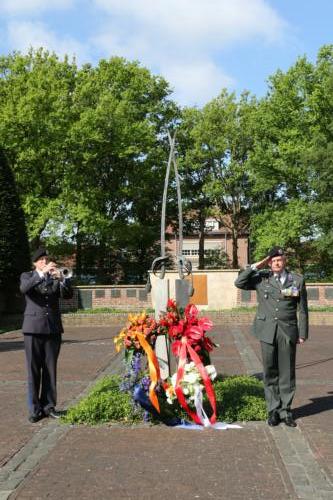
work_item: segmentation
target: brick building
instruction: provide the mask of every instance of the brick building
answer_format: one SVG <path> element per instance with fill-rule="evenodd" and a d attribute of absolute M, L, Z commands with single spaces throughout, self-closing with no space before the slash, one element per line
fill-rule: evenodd
<path fill-rule="evenodd" d="M 211 217 L 206 219 L 206 231 L 204 247 L 205 251 L 205 255 L 207 255 L 211 252 L 216 250 L 224 252 L 226 255 L 228 263 L 227 267 L 231 267 L 233 247 L 231 233 L 230 229 L 222 225 L 219 221 Z M 199 260 L 199 236 L 197 232 L 193 232 L 193 234 L 186 234 L 183 238 L 183 255 L 192 262 L 193 269 L 197 269 Z M 249 261 L 249 241 L 248 234 L 243 234 L 238 240 L 238 263 L 241 268 L 246 266 Z M 174 257 L 177 253 L 176 248 L 177 243 L 176 238 L 171 235 L 173 235 L 173 231 L 172 227 L 168 227 L 168 232 L 171 236 L 168 246 L 169 251 Z"/>

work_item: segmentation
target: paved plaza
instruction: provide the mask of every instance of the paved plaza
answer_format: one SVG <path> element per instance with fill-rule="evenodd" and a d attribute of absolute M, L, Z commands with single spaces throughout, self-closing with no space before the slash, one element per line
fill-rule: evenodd
<path fill-rule="evenodd" d="M 225 500 L 288 499 L 333 499 L 333 335 L 331 326 L 318 326 L 310 328 L 310 340 L 297 350 L 297 390 L 293 411 L 299 425 L 295 430 L 282 425 L 272 429 L 263 422 L 243 423 L 241 429 L 195 431 L 158 426 L 150 427 L 144 424 L 136 426 L 105 425 L 93 427 L 65 425 L 53 420 L 45 419 L 35 425 L 27 421 L 26 403 L 26 380 L 22 336 L 19 331 L 0 335 L 0 499 L 133 499 L 221 499 Z M 113 338 L 120 327 L 67 327 L 60 356 L 58 378 L 59 409 L 65 409 L 86 392 L 98 377 L 121 370 L 121 356 L 114 353 Z M 213 338 L 221 346 L 213 353 L 212 360 L 221 374 L 255 374 L 260 376 L 261 368 L 258 342 L 249 335 L 249 325 L 215 325 Z"/>

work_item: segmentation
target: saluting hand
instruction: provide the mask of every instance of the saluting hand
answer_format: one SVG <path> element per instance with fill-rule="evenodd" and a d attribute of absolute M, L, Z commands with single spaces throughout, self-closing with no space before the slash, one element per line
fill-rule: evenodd
<path fill-rule="evenodd" d="M 257 269 L 261 269 L 266 268 L 270 259 L 270 257 L 268 256 L 266 257 L 260 261 L 254 264 Z"/>

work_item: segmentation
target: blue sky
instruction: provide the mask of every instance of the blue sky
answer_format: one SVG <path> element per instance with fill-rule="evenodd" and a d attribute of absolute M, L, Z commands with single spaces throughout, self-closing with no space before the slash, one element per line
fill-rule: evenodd
<path fill-rule="evenodd" d="M 333 0 L 91 0 L 0 0 L 0 52 L 5 55 L 14 50 L 25 52 L 31 47 L 43 47 L 56 52 L 61 58 L 65 54 L 75 54 L 79 63 L 89 62 L 96 64 L 99 59 L 117 55 L 138 60 L 156 74 L 161 74 L 167 79 L 174 90 L 174 98 L 182 105 L 203 105 L 218 94 L 223 87 L 240 92 L 245 88 L 258 96 L 264 95 L 267 88 L 267 78 L 279 68 L 285 70 L 296 61 L 297 57 L 306 54 L 313 62 L 321 45 L 333 43 Z"/>

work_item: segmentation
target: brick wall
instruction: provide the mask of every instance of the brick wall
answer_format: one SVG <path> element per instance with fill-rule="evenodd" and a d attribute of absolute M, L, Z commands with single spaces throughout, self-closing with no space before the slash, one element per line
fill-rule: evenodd
<path fill-rule="evenodd" d="M 72 299 L 61 300 L 60 304 L 62 312 L 74 311 L 78 309 L 84 309 L 111 308 L 128 310 L 135 309 L 143 309 L 152 307 L 150 294 L 147 294 L 144 285 L 99 286 L 82 286 L 74 287 L 74 294 Z"/>
<path fill-rule="evenodd" d="M 82 286 L 74 288 L 74 295 L 72 299 L 61 301 L 61 308 L 62 312 L 68 312 L 80 309 L 114 308 L 119 309 L 124 311 L 134 309 L 138 310 L 143 309 L 152 308 L 151 293 L 147 294 L 144 285 L 124 285 L 118 286 L 114 285 L 106 286 L 99 286 Z M 333 283 L 314 283 L 307 285 L 308 299 L 309 306 L 333 306 Z M 256 306 L 256 292 L 244 290 L 236 289 L 237 297 L 236 307 L 251 307 Z M 227 294 L 228 290 L 224 289 L 222 294 Z M 233 283 L 228 285 L 233 287 L 233 293 L 235 290 Z M 215 306 L 210 309 L 216 309 Z M 210 305 L 208 304 L 208 310 Z"/>
<path fill-rule="evenodd" d="M 308 302 L 309 306 L 333 306 L 333 283 L 313 283 L 311 284 L 307 284 Z M 242 290 L 238 289 L 237 294 L 237 306 L 256 306 L 256 292 L 252 291 Z"/>
<path fill-rule="evenodd" d="M 121 326 L 125 325 L 128 319 L 125 313 L 112 314 L 102 313 L 96 314 L 63 314 L 63 321 L 64 327 L 83 326 L 81 327 L 104 326 L 114 325 Z M 202 312 L 202 314 L 207 315 L 213 322 L 215 326 L 221 325 L 222 329 L 224 325 L 238 325 L 240 324 L 251 325 L 254 318 L 254 312 L 229 312 Z M 333 326 L 333 312 L 310 312 L 309 317 L 310 326 L 318 326 L 320 325 Z"/>

